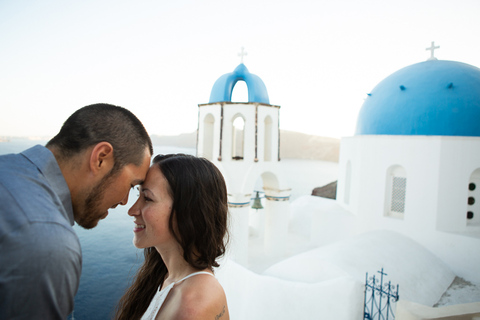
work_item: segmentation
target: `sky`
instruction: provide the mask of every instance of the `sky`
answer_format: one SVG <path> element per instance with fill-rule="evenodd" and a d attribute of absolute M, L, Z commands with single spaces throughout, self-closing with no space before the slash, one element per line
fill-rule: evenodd
<path fill-rule="evenodd" d="M 280 129 L 328 137 L 338 138 L 354 135 L 357 115 L 368 93 L 384 78 L 403 67 L 427 60 L 431 53 L 425 49 L 434 41 L 440 48 L 434 51 L 437 59 L 459 61 L 480 67 L 480 0 L 406 0 L 402 1 L 382 0 L 241 0 L 186 0 L 168 1 L 84 0 L 80 1 L 50 0 L 0 0 L 0 136 L 25 136 L 52 137 L 58 132 L 62 124 L 75 110 L 90 104 L 102 102 L 123 106 L 138 116 L 150 134 L 171 135 L 194 132 L 197 128 L 198 104 L 208 103 L 213 84 L 222 75 L 233 71 L 240 62 L 239 52 L 243 46 L 247 54 L 242 60 L 250 72 L 260 77 L 265 83 L 271 104 L 280 106 Z M 242 89 L 239 84 L 233 94 L 241 101 Z"/>

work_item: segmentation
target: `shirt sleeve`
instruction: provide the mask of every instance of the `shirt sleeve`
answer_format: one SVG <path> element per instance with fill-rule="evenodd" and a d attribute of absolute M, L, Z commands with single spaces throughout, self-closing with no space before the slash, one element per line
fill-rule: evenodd
<path fill-rule="evenodd" d="M 72 229 L 60 224 L 49 222 L 36 222 L 23 226 L 29 230 L 10 230 L 21 235 L 21 239 L 10 236 L 8 243 L 1 243 L 2 253 L 10 258 L 6 262 L 2 256 L 0 282 L 0 292 L 3 296 L 0 303 L 0 319 L 5 311 L 5 316 L 15 315 L 15 319 L 66 319 L 73 309 L 74 303 L 74 297 L 78 289 L 81 271 L 81 251 L 78 238 Z"/>

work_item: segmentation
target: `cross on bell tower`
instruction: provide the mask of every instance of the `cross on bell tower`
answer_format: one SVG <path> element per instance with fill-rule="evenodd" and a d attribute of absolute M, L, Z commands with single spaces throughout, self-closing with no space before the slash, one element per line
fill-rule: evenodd
<path fill-rule="evenodd" d="M 426 61 L 431 60 L 438 60 L 434 55 L 434 51 L 435 49 L 439 49 L 440 47 L 441 46 L 436 46 L 434 45 L 434 41 L 432 41 L 430 47 L 426 48 L 427 52 L 429 50 L 431 51 L 431 55 L 429 59 Z"/>
<path fill-rule="evenodd" d="M 240 55 L 241 61 L 240 63 L 243 63 L 243 59 L 245 55 L 246 57 L 247 53 L 248 52 L 244 51 L 244 47 L 241 47 L 241 52 L 239 53 L 238 54 L 239 57 Z"/>

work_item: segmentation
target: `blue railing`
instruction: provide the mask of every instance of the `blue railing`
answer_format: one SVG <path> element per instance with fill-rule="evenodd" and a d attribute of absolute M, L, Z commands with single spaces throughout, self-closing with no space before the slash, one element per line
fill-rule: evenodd
<path fill-rule="evenodd" d="M 390 281 L 386 284 L 384 284 L 384 278 L 387 274 L 383 272 L 383 268 L 377 272 L 381 275 L 379 280 L 374 276 L 368 278 L 368 273 L 366 273 L 364 308 L 364 320 L 386 320 L 395 319 L 395 314 L 393 305 L 399 298 L 399 285 L 392 285 Z"/>

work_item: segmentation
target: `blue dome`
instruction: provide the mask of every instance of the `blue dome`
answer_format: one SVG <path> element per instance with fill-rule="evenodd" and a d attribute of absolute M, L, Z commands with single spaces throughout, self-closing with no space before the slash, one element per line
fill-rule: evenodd
<path fill-rule="evenodd" d="M 403 68 L 389 76 L 379 83 L 367 97 L 361 109 L 357 120 L 356 135 L 431 135 L 454 136 L 480 136 L 480 69 L 467 64 L 453 61 L 430 60 Z"/>
<path fill-rule="evenodd" d="M 248 92 L 248 102 L 255 102 L 269 104 L 269 97 L 264 83 L 258 76 L 251 74 L 243 63 L 240 63 L 233 72 L 222 75 L 214 84 L 211 93 L 209 103 L 222 102 L 231 102 L 232 91 L 237 81 L 242 80 L 247 84 Z"/>

